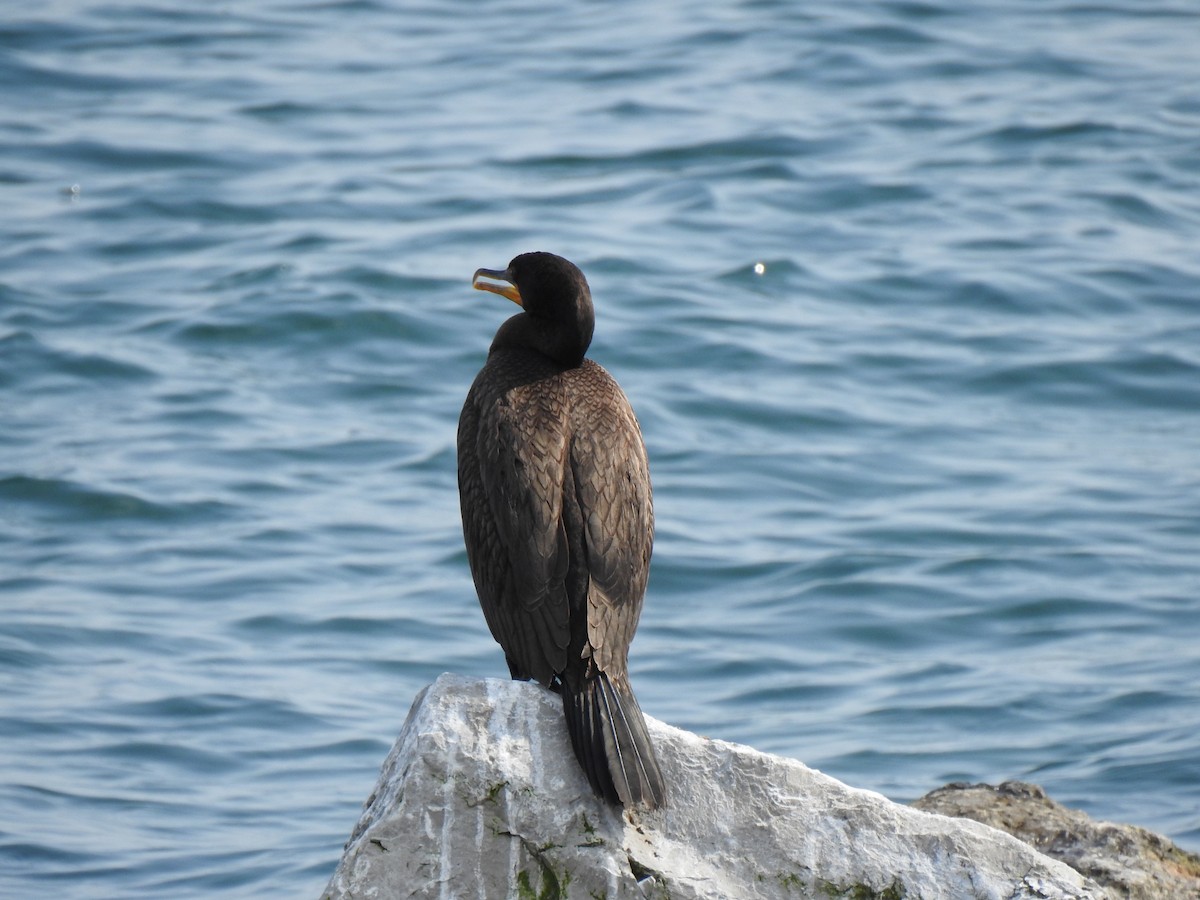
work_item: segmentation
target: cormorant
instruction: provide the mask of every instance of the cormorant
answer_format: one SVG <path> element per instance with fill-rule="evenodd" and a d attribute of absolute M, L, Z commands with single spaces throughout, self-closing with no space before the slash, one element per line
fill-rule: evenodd
<path fill-rule="evenodd" d="M 506 296 L 524 309 L 501 324 L 463 406 L 458 427 L 458 477 L 465 546 L 478 597 L 492 635 L 502 647 L 513 679 L 531 679 L 560 693 L 574 752 L 595 793 L 611 802 L 653 808 L 665 803 L 663 779 L 639 707 L 628 681 L 627 655 L 644 599 L 653 538 L 653 506 L 646 451 L 637 420 L 619 385 L 601 366 L 584 357 L 593 335 L 594 315 L 590 291 L 583 273 L 566 258 L 536 251 L 515 256 L 505 271 L 478 269 L 472 286 Z"/>

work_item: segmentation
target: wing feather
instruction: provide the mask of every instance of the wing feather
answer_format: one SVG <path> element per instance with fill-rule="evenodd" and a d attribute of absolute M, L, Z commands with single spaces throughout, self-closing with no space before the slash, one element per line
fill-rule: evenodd
<path fill-rule="evenodd" d="M 546 684 L 565 667 L 570 639 L 568 605 L 564 583 L 569 557 L 562 521 L 562 485 L 567 458 L 567 423 L 561 393 L 550 379 L 508 385 L 499 377 L 485 378 L 490 368 L 485 366 L 465 403 L 459 431 L 459 474 L 464 530 L 472 572 L 489 627 L 518 673 Z"/>
<path fill-rule="evenodd" d="M 573 428 L 570 457 L 576 491 L 583 516 L 585 545 L 590 583 L 588 591 L 588 637 L 598 667 L 616 681 L 624 682 L 628 647 L 636 630 L 647 582 L 653 539 L 653 501 L 645 447 L 635 415 L 619 386 L 601 367 L 588 361 L 580 370 L 586 389 L 578 390 L 574 414 L 579 427 Z"/>

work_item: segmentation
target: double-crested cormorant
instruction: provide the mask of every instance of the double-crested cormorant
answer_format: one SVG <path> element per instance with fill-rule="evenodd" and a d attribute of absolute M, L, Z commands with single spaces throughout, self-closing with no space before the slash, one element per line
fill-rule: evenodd
<path fill-rule="evenodd" d="M 503 295 L 524 308 L 498 328 L 486 362 L 467 394 L 458 427 L 458 476 L 465 545 L 477 593 L 491 633 L 502 647 L 513 679 L 532 679 L 560 693 L 573 749 L 596 794 L 614 803 L 655 808 L 665 801 L 663 779 L 629 680 L 626 655 L 637 625 L 646 588 L 653 536 L 652 496 L 645 448 L 635 415 L 616 381 L 600 366 L 584 357 L 593 335 L 594 315 L 589 287 L 581 271 L 567 259 L 537 251 L 516 256 L 504 271 L 479 269 L 472 286 Z"/>

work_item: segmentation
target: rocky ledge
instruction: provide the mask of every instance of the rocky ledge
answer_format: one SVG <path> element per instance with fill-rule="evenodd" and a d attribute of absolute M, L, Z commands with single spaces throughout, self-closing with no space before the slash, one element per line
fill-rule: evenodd
<path fill-rule="evenodd" d="M 798 762 L 682 731 L 646 717 L 670 793 L 664 810 L 624 812 L 595 799 L 571 752 L 558 698 L 534 684 L 443 675 L 418 696 L 324 895 L 328 900 L 356 898 L 611 898 L 843 898 L 887 900 L 993 898 L 1000 900 L 1116 897 L 1071 867 L 988 825 L 901 806 L 876 793 L 851 788 Z"/>
<path fill-rule="evenodd" d="M 1011 780 L 998 785 L 954 783 L 935 790 L 912 804 L 917 808 L 946 815 L 966 817 L 1008 832 L 1054 859 L 1058 859 L 1103 886 L 1109 896 L 1123 900 L 1197 900 L 1200 896 L 1200 856 L 1184 851 L 1164 837 L 1139 827 L 1093 820 L 1083 812 L 1062 806 L 1048 797 L 1040 786 Z"/>

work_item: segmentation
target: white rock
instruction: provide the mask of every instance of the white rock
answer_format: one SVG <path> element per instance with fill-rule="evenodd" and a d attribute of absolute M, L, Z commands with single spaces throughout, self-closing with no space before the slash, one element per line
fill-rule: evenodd
<path fill-rule="evenodd" d="M 1064 864 L 1047 858 L 1011 836 L 978 823 L 916 811 L 871 792 L 851 788 L 800 763 L 730 743 L 705 739 L 646 717 L 670 793 L 665 810 L 626 813 L 595 799 L 570 749 L 559 698 L 534 684 L 443 675 L 418 696 L 326 892 L 325 898 L 549 899 L 554 898 L 713 898 L 921 898 L 1019 900 L 1023 898 L 1102 898 L 1101 890 Z"/>

